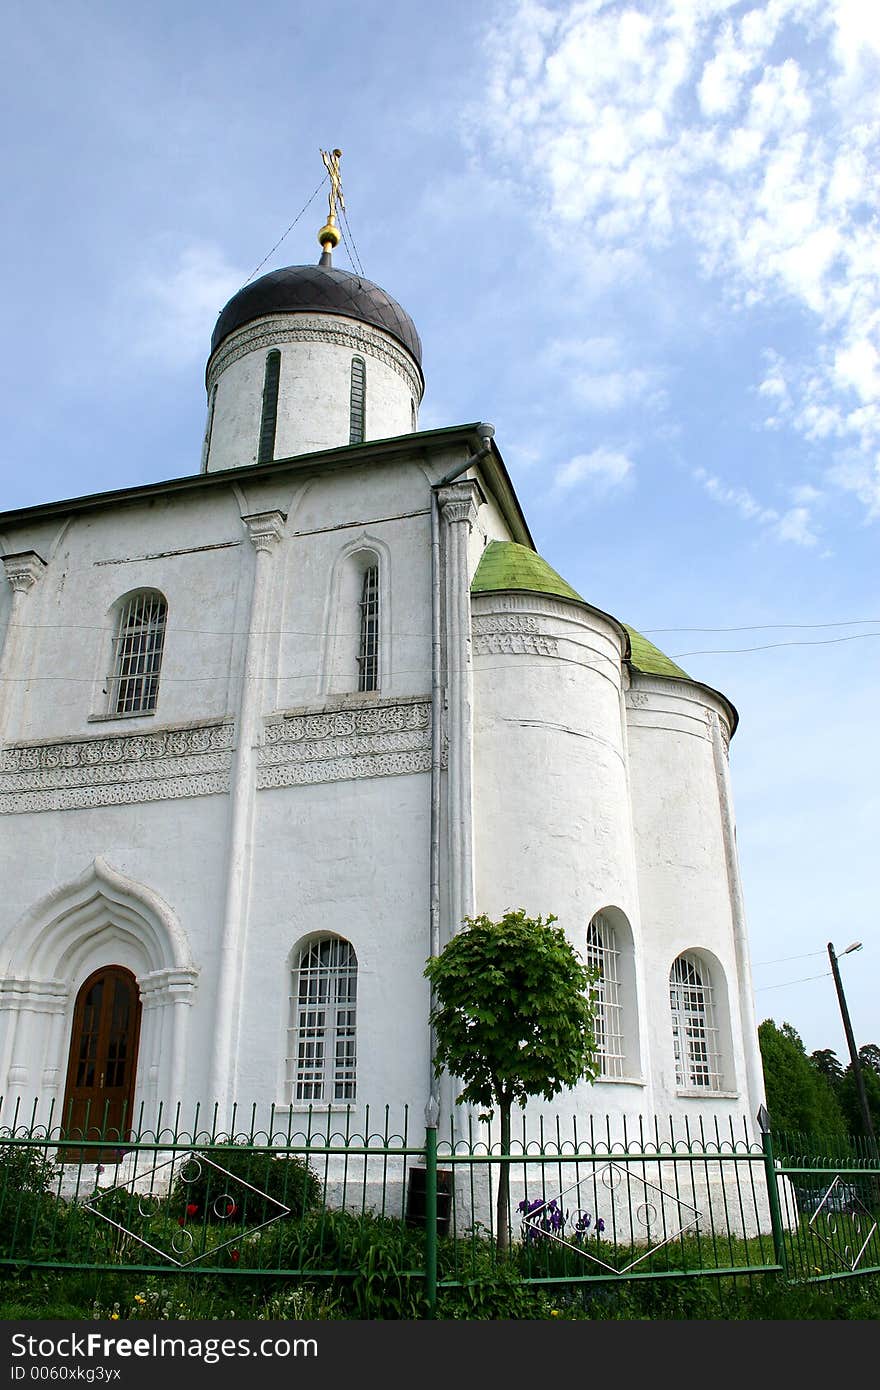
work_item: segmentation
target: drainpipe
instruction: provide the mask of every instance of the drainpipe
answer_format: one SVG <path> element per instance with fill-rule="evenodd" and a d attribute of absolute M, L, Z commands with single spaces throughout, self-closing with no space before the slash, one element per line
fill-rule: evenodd
<path fill-rule="evenodd" d="M 442 760 L 443 708 L 443 659 L 445 654 L 441 618 L 443 581 L 445 576 L 441 559 L 439 490 L 447 486 L 489 454 L 495 427 L 489 424 L 479 424 L 477 431 L 483 443 L 482 447 L 432 485 L 431 498 L 432 646 L 431 699 L 431 752 L 430 854 L 429 927 L 429 950 L 432 957 L 439 955 L 441 948 L 440 885 L 441 764 Z M 432 1026 L 430 1034 L 429 1108 L 436 1124 L 440 1109 L 440 1080 L 435 1074 L 436 1033 Z"/>

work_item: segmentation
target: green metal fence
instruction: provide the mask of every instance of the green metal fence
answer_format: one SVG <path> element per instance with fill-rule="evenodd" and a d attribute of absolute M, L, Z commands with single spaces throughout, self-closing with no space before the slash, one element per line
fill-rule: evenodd
<path fill-rule="evenodd" d="M 788 1280 L 820 1282 L 880 1272 L 880 1168 L 874 1154 L 855 1140 L 830 1144 L 767 1132 L 756 1140 L 746 1123 L 628 1122 L 524 1123 L 504 1155 L 493 1127 L 457 1114 L 440 1130 L 391 1123 L 391 1111 L 335 1114 L 269 1115 L 261 1127 L 256 1112 L 237 1113 L 226 1131 L 197 1112 L 185 1127 L 179 1110 L 147 1127 L 142 1114 L 117 1130 L 88 1122 L 76 1132 L 50 1114 L 45 1124 L 19 1106 L 0 1130 L 0 1264 L 7 1266 L 295 1280 L 347 1289 L 365 1309 L 372 1282 L 396 1283 L 401 1308 L 432 1316 L 445 1291 L 468 1288 L 498 1270 L 496 1199 L 505 1174 L 510 1193 L 507 1263 L 528 1283 L 550 1287 L 646 1280 L 777 1275 Z"/>

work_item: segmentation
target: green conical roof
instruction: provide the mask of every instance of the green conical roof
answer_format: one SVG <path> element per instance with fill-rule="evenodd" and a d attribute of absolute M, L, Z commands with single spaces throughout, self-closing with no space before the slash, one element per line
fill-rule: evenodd
<path fill-rule="evenodd" d="M 631 663 L 634 668 L 644 673 L 662 675 L 690 680 L 688 674 L 645 637 L 628 625 L 624 624 L 630 639 L 631 649 Z"/>
<path fill-rule="evenodd" d="M 521 544 L 503 541 L 491 541 L 484 550 L 471 585 L 472 593 L 511 590 L 545 593 L 584 603 L 584 599 L 536 552 Z M 630 639 L 632 667 L 643 673 L 690 679 L 685 672 L 653 644 L 634 629 L 624 624 Z"/>
<path fill-rule="evenodd" d="M 471 585 L 471 592 L 476 593 L 493 591 L 516 590 L 544 593 L 584 602 L 581 596 L 535 552 L 520 544 L 512 542 L 491 541 L 485 548 Z"/>

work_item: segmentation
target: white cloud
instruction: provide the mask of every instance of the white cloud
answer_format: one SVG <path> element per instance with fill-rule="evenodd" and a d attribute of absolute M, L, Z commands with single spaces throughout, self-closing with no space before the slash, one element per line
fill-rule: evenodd
<path fill-rule="evenodd" d="M 779 514 L 775 510 L 762 506 L 745 487 L 725 485 L 717 476 L 708 473 L 704 468 L 698 468 L 693 471 L 693 477 L 699 482 L 710 497 L 721 504 L 735 509 L 743 519 L 756 521 L 762 524 L 773 523 L 779 521 Z"/>
<path fill-rule="evenodd" d="M 831 469 L 831 479 L 844 489 L 854 494 L 865 506 L 868 520 L 880 519 L 880 455 L 870 459 L 856 457 L 840 461 Z"/>
<path fill-rule="evenodd" d="M 142 269 L 135 279 L 139 299 L 137 348 L 142 356 L 175 369 L 204 356 L 219 310 L 241 286 L 247 273 L 231 265 L 217 246 L 208 243 L 192 242 L 177 255 L 175 263 L 160 270 L 153 264 Z"/>
<path fill-rule="evenodd" d="M 880 396 L 880 355 L 872 342 L 866 338 L 855 341 L 851 341 L 835 354 L 834 363 L 835 375 L 842 385 L 851 387 L 863 402 L 876 401 Z"/>
<path fill-rule="evenodd" d="M 542 364 L 551 371 L 556 381 L 565 386 L 578 404 L 594 412 L 610 412 L 630 407 L 647 396 L 653 395 L 656 404 L 661 398 L 658 388 L 660 377 L 658 372 L 647 368 L 629 365 L 620 343 L 612 337 L 595 337 L 584 339 L 557 339 L 552 341 L 542 354 Z"/>
<path fill-rule="evenodd" d="M 803 505 L 791 508 L 780 517 L 774 528 L 776 536 L 782 541 L 790 542 L 803 546 L 811 547 L 817 543 L 818 537 L 812 527 L 809 508 Z"/>
<path fill-rule="evenodd" d="M 819 502 L 823 497 L 823 493 L 810 484 L 800 484 L 791 489 L 792 500 L 796 505 L 809 506 Z"/>
<path fill-rule="evenodd" d="M 818 535 L 814 528 L 810 509 L 821 497 L 821 493 L 809 485 L 800 485 L 794 489 L 792 499 L 796 504 L 782 513 L 759 502 L 746 487 L 729 485 L 703 468 L 696 468 L 692 475 L 710 497 L 721 505 L 734 509 L 743 520 L 756 523 L 777 540 L 806 547 L 813 547 L 818 542 Z"/>
<path fill-rule="evenodd" d="M 554 480 L 554 486 L 557 491 L 568 491 L 585 482 L 595 493 L 606 494 L 632 484 L 634 465 L 627 455 L 607 448 L 600 448 L 588 454 L 579 454 L 557 470 Z"/>
<path fill-rule="evenodd" d="M 746 12 L 731 0 L 633 0 L 629 4 L 590 0 L 570 4 L 521 1 L 504 6 L 498 28 L 489 35 L 490 81 L 479 115 L 485 156 L 496 169 L 514 172 L 544 223 L 571 228 L 566 254 L 589 268 L 624 253 L 648 279 L 653 258 L 673 247 L 678 258 L 689 247 L 702 274 L 716 280 L 725 300 L 745 310 L 781 306 L 803 313 L 803 333 L 791 360 L 768 372 L 755 389 L 768 408 L 767 423 L 873 457 L 880 447 L 880 233 L 876 210 L 880 184 L 875 151 L 880 135 L 880 7 L 863 0 L 759 0 Z M 651 383 L 620 365 L 581 378 L 582 400 L 595 409 L 610 409 Z M 874 496 L 870 463 L 862 467 L 858 487 L 851 485 L 853 462 L 830 476 L 860 497 Z M 805 519 L 784 514 L 785 538 L 806 543 Z"/>

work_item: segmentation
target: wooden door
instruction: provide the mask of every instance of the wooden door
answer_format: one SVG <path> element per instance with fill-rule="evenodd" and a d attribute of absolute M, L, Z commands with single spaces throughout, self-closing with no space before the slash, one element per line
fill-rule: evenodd
<path fill-rule="evenodd" d="M 111 965 L 94 972 L 83 984 L 77 996 L 70 1047 L 63 1115 L 63 1127 L 67 1138 L 106 1138 L 119 1141 L 129 1137 L 140 1027 L 141 1007 L 138 985 L 134 975 L 123 967 Z M 64 1161 L 100 1161 L 104 1152 L 78 1151 L 64 1154 Z"/>

